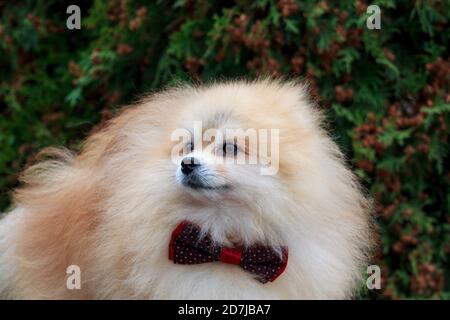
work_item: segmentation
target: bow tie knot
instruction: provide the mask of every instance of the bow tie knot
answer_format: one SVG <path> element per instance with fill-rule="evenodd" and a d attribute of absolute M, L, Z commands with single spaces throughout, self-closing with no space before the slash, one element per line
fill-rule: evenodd
<path fill-rule="evenodd" d="M 287 247 L 283 247 L 281 256 L 271 247 L 260 245 L 256 245 L 246 248 L 230 248 L 217 245 L 213 243 L 210 234 L 203 235 L 199 226 L 188 222 L 181 222 L 173 232 L 169 246 L 169 259 L 178 264 L 198 264 L 219 261 L 225 263 L 238 265 L 245 270 L 256 275 L 258 280 L 263 283 L 270 281 L 274 281 L 286 268 L 288 257 Z"/>

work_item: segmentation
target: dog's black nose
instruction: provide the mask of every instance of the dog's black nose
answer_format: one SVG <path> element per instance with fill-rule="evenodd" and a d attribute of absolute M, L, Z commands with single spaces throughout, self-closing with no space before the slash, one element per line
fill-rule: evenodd
<path fill-rule="evenodd" d="M 181 162 L 181 170 L 183 174 L 188 175 L 192 172 L 195 168 L 196 167 L 200 166 L 199 160 L 194 157 L 185 157 Z"/>

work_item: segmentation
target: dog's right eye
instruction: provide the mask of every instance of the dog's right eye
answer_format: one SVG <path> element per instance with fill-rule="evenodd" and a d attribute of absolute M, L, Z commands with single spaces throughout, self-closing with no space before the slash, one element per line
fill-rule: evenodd
<path fill-rule="evenodd" d="M 186 146 L 187 153 L 188 152 L 192 152 L 194 149 L 194 144 L 192 143 L 188 143 Z"/>

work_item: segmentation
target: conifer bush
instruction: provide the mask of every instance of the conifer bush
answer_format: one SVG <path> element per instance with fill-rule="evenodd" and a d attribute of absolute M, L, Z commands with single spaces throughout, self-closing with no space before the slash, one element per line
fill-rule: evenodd
<path fill-rule="evenodd" d="M 22 0 L 0 2 L 0 210 L 6 210 L 10 203 L 10 190 L 17 185 L 17 174 L 31 162 L 39 149 L 52 145 L 64 145 L 76 150 L 80 142 L 91 130 L 111 117 L 118 108 L 133 101 L 140 95 L 180 81 L 202 83 L 218 79 L 250 78 L 267 75 L 278 77 L 303 79 L 309 83 L 311 94 L 327 113 L 328 125 L 352 166 L 375 201 L 374 212 L 379 228 L 379 247 L 372 261 L 382 269 L 381 290 L 366 292 L 363 297 L 384 299 L 423 298 L 450 299 L 450 163 L 449 159 L 450 103 L 450 1 L 383 0 L 370 2 L 366 0 L 346 1 L 281 0 L 199 1 L 186 0 L 168 1 L 97 0 L 93 1 Z M 81 30 L 69 30 L 66 26 L 68 4 L 77 4 L 81 9 Z M 372 3 L 381 7 L 381 29 L 367 29 L 367 9 Z"/>

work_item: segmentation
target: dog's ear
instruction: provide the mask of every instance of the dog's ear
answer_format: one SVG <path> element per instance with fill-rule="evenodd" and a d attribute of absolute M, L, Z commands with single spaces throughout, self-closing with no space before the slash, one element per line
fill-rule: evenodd
<path fill-rule="evenodd" d="M 152 93 L 145 96 L 130 105 L 123 107 L 113 118 L 101 125 L 97 126 L 86 141 L 79 157 L 80 160 L 95 163 L 103 158 L 116 152 L 127 149 L 126 137 L 132 132 L 142 133 L 154 130 L 157 131 L 167 123 L 179 109 L 185 106 L 184 102 L 186 98 L 194 92 L 195 88 L 187 86 L 179 87 L 170 88 L 158 93 Z"/>
<path fill-rule="evenodd" d="M 294 114 L 292 116 L 297 118 L 300 126 L 305 130 L 310 131 L 314 131 L 318 128 L 322 127 L 325 117 L 324 111 L 319 104 L 318 98 L 316 94 L 312 83 L 306 80 L 290 80 L 288 81 L 284 81 L 276 82 L 276 89 L 287 105 L 294 106 L 291 110 Z"/>
<path fill-rule="evenodd" d="M 95 127 L 88 138 L 83 144 L 81 152 L 77 159 L 79 161 L 92 164 L 96 164 L 104 158 L 112 154 L 125 148 L 124 142 L 121 138 L 127 131 L 127 127 L 132 127 L 133 125 L 134 119 L 139 119 L 139 106 L 131 105 L 122 108 L 113 118 Z"/>

